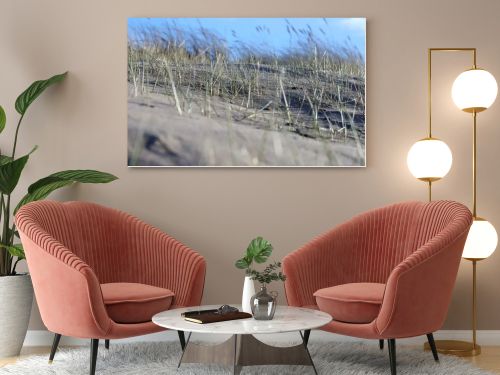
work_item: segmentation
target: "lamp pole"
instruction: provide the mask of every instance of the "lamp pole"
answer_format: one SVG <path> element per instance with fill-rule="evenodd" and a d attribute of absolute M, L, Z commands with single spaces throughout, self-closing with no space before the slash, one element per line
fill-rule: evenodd
<path fill-rule="evenodd" d="M 473 120 L 473 135 L 472 156 L 473 154 L 472 163 L 472 170 L 473 180 L 472 184 L 473 198 L 473 208 L 472 210 L 473 218 L 477 218 L 477 159 L 477 114 L 475 110 L 472 112 Z"/>
<path fill-rule="evenodd" d="M 472 181 L 473 201 L 473 210 L 472 208 L 473 219 L 477 219 L 477 114 L 474 109 L 472 113 L 473 119 L 473 139 L 472 152 L 473 156 L 472 167 L 473 183 Z M 480 354 L 480 347 L 477 346 L 476 338 L 477 322 L 477 272 L 476 268 L 478 259 L 473 258 L 468 260 L 472 261 L 473 271 L 473 276 L 472 297 L 473 301 L 472 312 L 472 328 L 473 348 L 473 352 L 477 352 L 477 354 Z M 475 57 L 474 53 L 474 69 L 476 65 Z"/>

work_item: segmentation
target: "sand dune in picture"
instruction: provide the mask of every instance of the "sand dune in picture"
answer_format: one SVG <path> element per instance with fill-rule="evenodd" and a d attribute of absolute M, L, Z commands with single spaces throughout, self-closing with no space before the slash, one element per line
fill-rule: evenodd
<path fill-rule="evenodd" d="M 282 18 L 255 19 L 131 18 L 129 22 L 128 61 L 128 166 L 365 166 L 365 19 Z"/>
<path fill-rule="evenodd" d="M 318 140 L 290 129 L 273 130 L 268 128 L 269 120 L 265 117 L 272 117 L 272 113 L 260 114 L 257 121 L 253 115 L 235 122 L 232 116 L 233 110 L 225 109 L 222 103 L 217 109 L 218 117 L 210 118 L 198 114 L 179 115 L 175 105 L 167 97 L 160 95 L 150 95 L 146 97 L 130 97 L 128 101 L 128 143 L 129 165 L 166 166 L 194 166 L 234 165 L 257 166 L 263 165 L 274 166 L 306 166 L 359 165 L 364 152 L 355 141 L 336 143 Z"/>

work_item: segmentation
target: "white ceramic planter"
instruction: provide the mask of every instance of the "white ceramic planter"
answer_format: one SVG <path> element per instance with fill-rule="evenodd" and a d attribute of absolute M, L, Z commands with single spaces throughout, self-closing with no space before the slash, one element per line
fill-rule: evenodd
<path fill-rule="evenodd" d="M 8 276 L 0 277 L 0 358 L 15 356 L 19 355 L 21 349 L 27 332 L 31 311 L 33 299 L 33 289 L 30 275 L 17 275 L 15 276 Z"/>
<path fill-rule="evenodd" d="M 254 282 L 251 278 L 250 276 L 245 276 L 245 277 L 242 296 L 242 311 L 249 313 L 252 313 L 250 301 L 253 295 L 255 295 L 255 291 Z"/>

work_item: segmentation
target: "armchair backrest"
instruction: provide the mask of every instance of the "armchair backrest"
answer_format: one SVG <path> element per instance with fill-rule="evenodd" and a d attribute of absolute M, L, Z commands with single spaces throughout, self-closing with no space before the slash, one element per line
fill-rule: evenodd
<path fill-rule="evenodd" d="M 399 203 L 365 212 L 356 216 L 344 223 L 317 237 L 283 259 L 283 268 L 287 277 L 285 287 L 288 303 L 294 306 L 315 305 L 313 293 L 319 289 L 347 283 L 365 282 L 386 283 L 395 268 L 424 246 L 446 232 L 447 241 L 455 241 L 469 228 L 472 219 L 470 211 L 460 203 L 450 201 L 418 202 L 413 201 Z M 450 264 L 452 274 L 456 275 L 460 254 L 453 254 L 455 261 Z M 433 251 L 439 251 L 442 247 L 432 247 Z"/>
<path fill-rule="evenodd" d="M 455 220 L 457 220 L 457 203 L 448 201 L 419 202 L 411 201 L 395 204 L 365 212 L 353 218 L 351 222 L 354 226 L 351 247 L 352 254 L 349 260 L 351 270 L 352 280 L 341 282 L 370 282 L 385 283 L 394 268 L 414 252 L 442 231 Z"/>
<path fill-rule="evenodd" d="M 129 273 L 126 262 L 130 260 L 127 253 L 132 247 L 125 230 L 126 222 L 135 219 L 126 213 L 110 208 L 87 202 L 59 202 L 46 200 L 30 206 L 29 214 L 32 221 L 36 223 L 39 228 L 55 239 L 88 265 L 94 272 L 101 283 L 114 282 L 121 280 L 125 281 L 125 276 L 120 273 Z"/>
<path fill-rule="evenodd" d="M 376 209 L 357 215 L 349 221 L 352 233 L 349 242 L 349 249 L 350 255 L 346 257 L 344 265 L 349 271 L 343 273 L 346 277 L 338 283 L 356 282 L 370 282 L 385 283 L 392 269 L 411 253 L 412 248 L 407 242 L 418 221 L 418 217 L 422 206 L 419 202 L 404 202 Z"/>

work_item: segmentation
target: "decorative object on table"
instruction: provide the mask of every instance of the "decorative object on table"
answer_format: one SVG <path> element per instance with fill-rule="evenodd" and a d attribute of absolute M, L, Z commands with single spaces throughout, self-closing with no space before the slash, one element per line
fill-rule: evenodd
<path fill-rule="evenodd" d="M 476 294 L 476 262 L 490 256 L 497 246 L 498 238 L 496 231 L 491 223 L 477 215 L 476 203 L 477 189 L 477 144 L 476 140 L 477 130 L 477 113 L 484 111 L 494 103 L 498 90 L 495 78 L 488 72 L 477 67 L 477 52 L 475 48 L 429 48 L 428 53 L 428 99 L 429 137 L 431 137 L 432 121 L 431 80 L 432 52 L 467 52 L 472 54 L 472 67 L 459 75 L 453 83 L 451 92 L 452 98 L 457 107 L 463 111 L 472 114 L 473 125 L 472 134 L 472 172 L 473 200 L 472 206 L 473 222 L 464 249 L 463 258 L 472 261 L 473 270 L 472 301 L 473 312 L 472 323 L 472 343 L 454 340 L 439 340 L 435 342 L 439 352 L 461 356 L 472 356 L 480 354 L 481 349 L 476 340 L 476 311 L 477 307 Z M 429 146 L 423 147 L 417 146 L 422 140 L 412 147 L 408 155 L 408 165 L 415 177 L 429 182 L 429 202 L 431 198 L 431 182 L 437 180 L 431 176 L 444 177 L 451 166 L 451 153 L 444 143 L 433 149 Z M 433 144 L 438 145 L 437 141 L 432 142 L 427 141 L 427 145 Z M 427 343 L 424 348 L 430 349 Z M 436 171 L 441 171 L 440 173 L 432 174 Z"/>
<path fill-rule="evenodd" d="M 315 373 L 317 372 L 307 347 L 307 342 L 310 330 L 320 327 L 330 322 L 332 318 L 329 314 L 312 309 L 299 308 L 286 306 L 278 306 L 275 319 L 271 321 L 260 321 L 252 319 L 243 320 L 223 321 L 213 324 L 193 324 L 184 320 L 181 314 L 197 310 L 219 308 L 216 306 L 199 306 L 162 312 L 153 316 L 153 322 L 164 328 L 179 330 L 189 333 L 184 349 L 179 362 L 179 366 L 187 363 L 218 364 L 230 366 L 234 374 L 239 374 L 243 366 L 274 365 L 294 365 L 311 366 Z M 286 332 L 295 332 L 298 342 L 286 347 L 267 344 L 254 337 L 254 335 L 265 334 L 277 334 Z M 212 339 L 209 343 L 198 344 L 197 340 L 191 340 L 192 333 L 209 335 L 210 339 L 218 335 L 232 335 L 227 341 L 215 343 Z M 266 368 L 264 372 L 266 373 L 272 368 Z"/>
<path fill-rule="evenodd" d="M 267 293 L 267 285 L 273 281 L 286 281 L 286 276 L 280 271 L 276 271 L 281 268 L 281 262 L 275 262 L 270 264 L 261 272 L 253 269 L 250 272 L 253 280 L 257 280 L 261 285 L 261 290 L 251 298 L 250 304 L 253 316 L 256 320 L 272 320 L 276 309 L 278 292 L 272 291 Z"/>
<path fill-rule="evenodd" d="M 257 263 L 263 263 L 267 261 L 272 252 L 273 248 L 271 243 L 261 237 L 257 237 L 250 242 L 246 250 L 245 256 L 235 262 L 235 266 L 239 269 L 245 269 L 245 277 L 242 295 L 242 311 L 250 313 L 252 312 L 250 302 L 250 300 L 255 293 L 254 281 L 253 281 L 251 272 L 252 268 L 251 267 L 254 261 Z"/>
<path fill-rule="evenodd" d="M 287 277 L 284 285 L 289 306 L 306 307 L 316 306 L 336 319 L 320 329 L 330 332 L 367 339 L 388 340 L 391 374 L 396 375 L 396 354 L 395 347 L 397 338 L 426 335 L 433 349 L 433 332 L 441 328 L 445 320 L 468 231 L 472 223 L 472 213 L 462 204 L 450 201 L 404 202 L 365 212 L 321 235 L 283 259 L 283 269 Z M 434 359 L 438 360 L 437 351 L 433 350 Z"/>
<path fill-rule="evenodd" d="M 128 166 L 304 166 L 308 167 L 365 166 L 365 153 L 366 18 L 151 18 L 128 18 Z"/>
<path fill-rule="evenodd" d="M 251 277 L 251 276 L 246 275 L 244 279 L 243 289 L 242 294 L 242 311 L 249 313 L 252 313 L 251 308 L 250 301 L 252 297 L 255 293 L 255 287 L 254 282 Z"/>
<path fill-rule="evenodd" d="M 268 293 L 266 285 L 261 285 L 260 291 L 255 294 L 251 299 L 251 308 L 254 319 L 259 320 L 272 320 L 274 316 L 276 308 L 277 302 L 277 292 L 272 291 Z"/>
<path fill-rule="evenodd" d="M 181 316 L 186 317 L 193 316 L 201 314 L 210 313 L 222 314 L 226 314 L 230 312 L 238 312 L 239 310 L 238 308 L 228 305 L 223 305 L 215 309 L 194 310 L 181 313 Z"/>
<path fill-rule="evenodd" d="M 87 202 L 58 202 L 45 200 L 30 203 L 20 208 L 16 216 L 16 223 L 25 251 L 42 320 L 48 330 L 55 333 L 54 341 L 49 360 L 53 360 L 61 335 L 91 339 L 90 374 L 94 375 L 98 349 L 99 339 L 104 339 L 107 348 L 111 339 L 118 339 L 158 332 L 164 330 L 151 321 L 152 316 L 173 306 L 199 306 L 202 297 L 205 277 L 206 263 L 202 256 L 168 235 L 132 216 L 118 210 Z M 184 332 L 179 332 L 181 347 L 185 345 Z M 133 267 L 116 265 L 134 265 Z"/>
<path fill-rule="evenodd" d="M 37 81 L 32 84 L 22 93 L 18 97 L 15 103 L 15 108 L 20 116 L 16 128 L 11 152 L 7 154 L 3 149 L 0 158 L 0 200 L 1 204 L 0 217 L 2 224 L 2 230 L 0 236 L 0 317 L 0 333 L 0 358 L 19 355 L 27 330 L 30 316 L 33 297 L 30 274 L 17 274 L 16 267 L 25 257 L 22 245 L 16 242 L 19 236 L 11 217 L 22 206 L 27 203 L 45 198 L 53 191 L 76 182 L 89 183 L 105 183 L 113 181 L 117 178 L 111 174 L 90 170 L 70 170 L 54 173 L 30 185 L 27 192 L 16 206 L 12 201 L 12 195 L 21 177 L 23 171 L 32 153 L 36 150 L 36 146 L 28 153 L 20 157 L 16 157 L 19 133 L 23 119 L 27 116 L 27 111 L 30 106 L 47 88 L 64 80 L 67 72 L 44 80 Z M 4 110 L 0 105 L 0 133 L 5 129 L 7 117 Z"/>
<path fill-rule="evenodd" d="M 238 308 L 227 305 L 223 305 L 217 309 L 203 310 L 183 312 L 181 315 L 187 321 L 199 324 L 206 324 L 234 320 L 245 319 L 252 318 L 252 314 L 244 312 L 240 312 Z"/>

